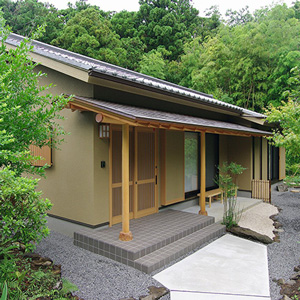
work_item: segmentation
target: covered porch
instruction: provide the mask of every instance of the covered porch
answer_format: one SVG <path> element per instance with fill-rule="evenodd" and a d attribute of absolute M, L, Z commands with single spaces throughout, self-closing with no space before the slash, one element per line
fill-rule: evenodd
<path fill-rule="evenodd" d="M 206 177 L 206 134 L 242 137 L 262 137 L 271 133 L 237 124 L 166 112 L 114 103 L 89 98 L 75 97 L 68 107 L 74 110 L 96 112 L 96 121 L 99 125 L 99 133 L 110 138 L 110 158 L 109 162 L 110 174 L 110 226 L 121 221 L 122 225 L 118 236 L 121 241 L 131 241 L 135 233 L 130 228 L 130 220 L 142 217 L 156 213 L 160 207 L 180 202 L 185 201 L 184 188 L 184 161 L 180 162 L 180 170 L 176 164 L 176 157 L 172 160 L 173 166 L 166 172 L 166 155 L 171 156 L 176 152 L 184 155 L 183 143 L 184 133 L 189 132 L 200 133 L 201 145 L 199 153 L 200 165 L 200 208 L 198 213 L 206 217 L 207 213 L 205 205 Z M 183 188 L 180 197 L 167 199 L 166 185 L 169 184 L 169 190 L 177 189 L 179 185 Z M 166 137 L 173 142 L 173 147 L 166 143 Z M 176 137 L 172 132 L 180 133 L 180 142 Z M 177 172 L 182 173 L 178 178 Z M 170 175 L 174 178 L 170 181 Z"/>

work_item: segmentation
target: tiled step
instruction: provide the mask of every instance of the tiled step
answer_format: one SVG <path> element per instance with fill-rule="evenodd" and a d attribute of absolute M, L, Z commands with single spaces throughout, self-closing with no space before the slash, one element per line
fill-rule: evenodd
<path fill-rule="evenodd" d="M 199 215 L 176 211 L 167 211 L 164 213 L 160 213 L 153 216 L 148 216 L 151 222 L 146 223 L 147 217 L 143 220 L 139 219 L 131 221 L 132 224 L 131 229 L 134 234 L 134 238 L 130 243 L 122 242 L 117 239 L 111 239 L 112 234 L 112 230 L 114 230 L 113 236 L 118 238 L 119 231 L 118 227 L 105 229 L 95 233 L 83 232 L 78 232 L 74 234 L 74 244 L 85 249 L 129 265 L 130 263 L 132 266 L 133 261 L 180 239 L 214 223 L 214 217 L 205 216 Z M 146 228 L 140 232 L 141 228 Z"/>
<path fill-rule="evenodd" d="M 221 237 L 225 232 L 225 226 L 220 224 L 213 224 L 186 236 L 157 250 L 134 261 L 133 267 L 144 272 L 149 274 L 158 269 L 168 264 L 172 261 L 199 247 L 209 241 L 215 238 Z"/>

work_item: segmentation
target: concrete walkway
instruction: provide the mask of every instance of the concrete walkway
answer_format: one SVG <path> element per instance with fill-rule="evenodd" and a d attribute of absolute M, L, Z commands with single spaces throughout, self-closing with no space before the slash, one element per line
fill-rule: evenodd
<path fill-rule="evenodd" d="M 177 204 L 176 204 L 171 207 L 170 208 L 174 210 L 179 210 L 192 213 L 197 214 L 199 213 L 199 209 L 198 198 L 195 199 L 190 201 Z M 210 216 L 215 217 L 215 222 L 221 222 L 223 218 L 223 214 L 224 206 L 221 202 L 222 201 L 213 201 L 210 209 L 207 204 L 206 209 L 209 217 Z M 239 196 L 237 199 L 237 210 L 242 211 L 244 211 L 248 209 L 261 203 L 262 203 L 262 200 L 244 197 Z"/>
<path fill-rule="evenodd" d="M 171 292 L 171 300 L 254 300 L 270 300 L 267 249 L 264 245 L 243 239 L 227 234 L 179 262 L 155 275 L 154 278 L 169 289 Z"/>

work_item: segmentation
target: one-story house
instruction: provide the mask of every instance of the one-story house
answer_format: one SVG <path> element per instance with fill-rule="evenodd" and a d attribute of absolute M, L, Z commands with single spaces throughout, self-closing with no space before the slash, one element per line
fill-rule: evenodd
<path fill-rule="evenodd" d="M 35 62 L 39 63 L 36 69 L 48 75 L 41 80 L 41 84 L 55 84 L 50 93 L 72 95 L 73 99 L 62 113 L 66 119 L 62 124 L 68 133 L 60 150 L 42 150 L 46 160 L 51 166 L 46 172 L 46 179 L 41 179 L 39 186 L 45 196 L 51 200 L 53 207 L 49 215 L 70 222 L 93 228 L 123 222 L 123 229 L 120 235 L 121 240 L 131 239 L 129 220 L 157 213 L 160 208 L 189 199 L 201 192 L 200 213 L 206 215 L 204 191 L 216 188 L 217 166 L 226 161 L 239 163 L 247 169 L 238 179 L 239 194 L 250 197 L 252 192 L 251 183 L 253 179 L 264 180 L 279 180 L 285 177 L 285 151 L 270 145 L 266 137 L 271 135 L 271 126 L 265 123 L 265 115 L 220 101 L 209 95 L 65 50 L 37 41 L 33 41 L 33 50 L 30 54 Z M 12 33 L 6 41 L 7 47 L 15 47 L 24 37 Z"/>

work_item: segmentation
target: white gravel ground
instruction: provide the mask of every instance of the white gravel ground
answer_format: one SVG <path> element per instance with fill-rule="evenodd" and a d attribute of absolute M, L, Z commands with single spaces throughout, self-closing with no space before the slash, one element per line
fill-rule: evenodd
<path fill-rule="evenodd" d="M 266 203 L 261 203 L 243 212 L 240 220 L 238 224 L 242 227 L 251 229 L 252 230 L 261 234 L 269 236 L 272 239 L 274 236 L 273 229 L 274 231 L 273 222 L 269 217 L 272 215 L 277 214 L 278 214 L 278 209 L 274 206 L 270 204 Z"/>

